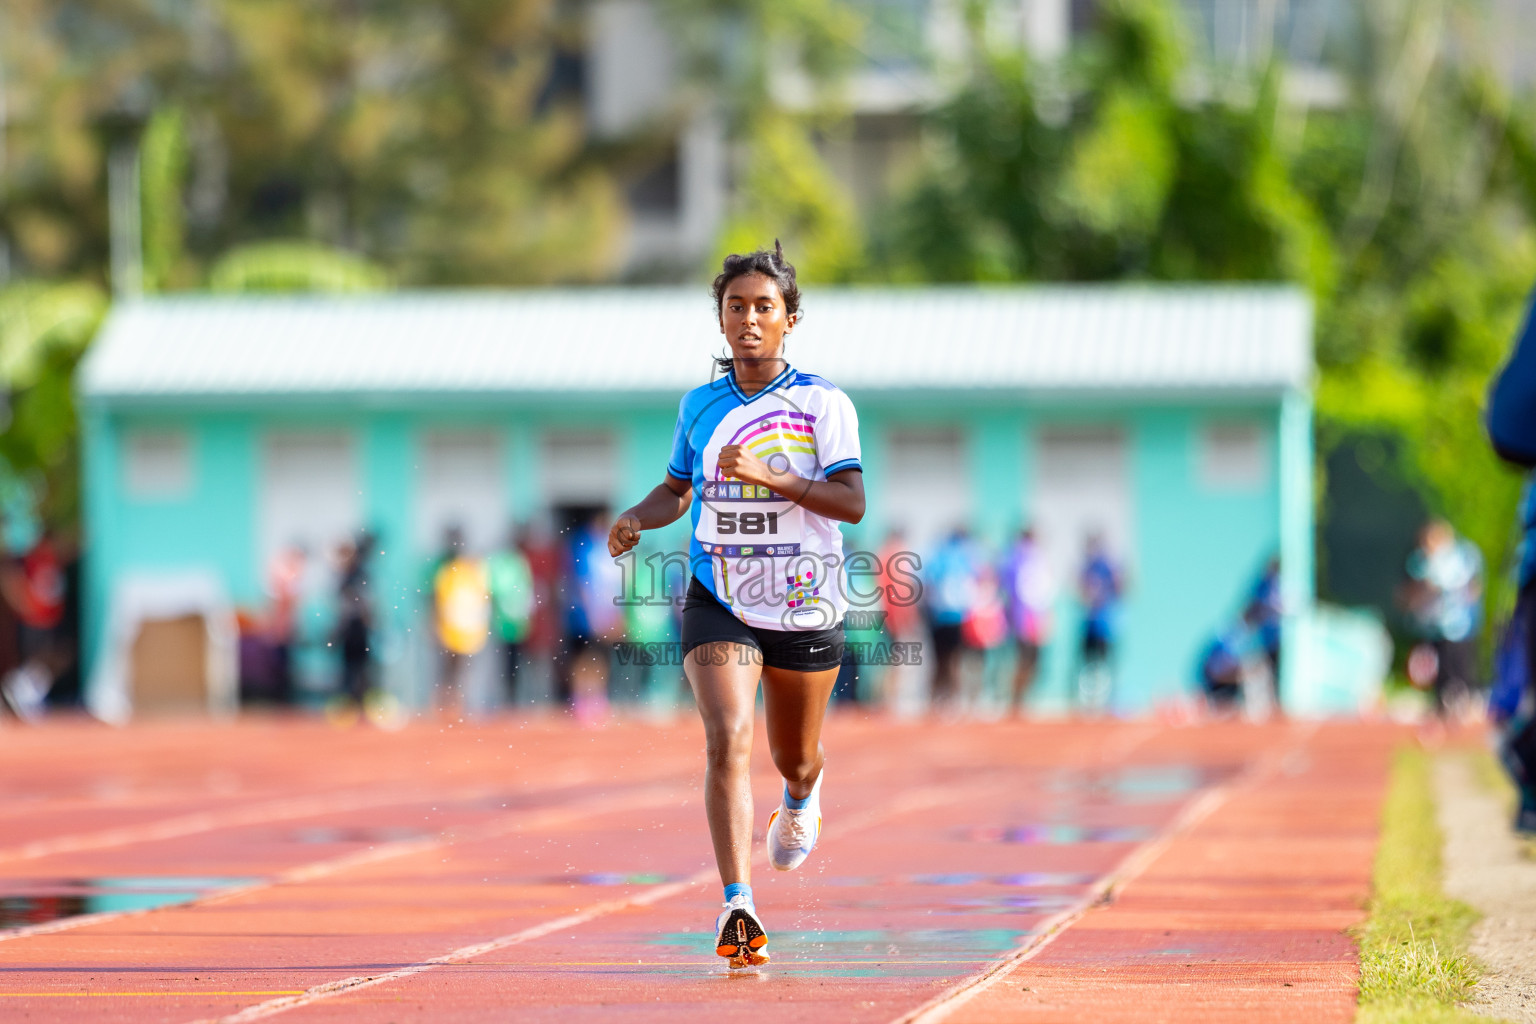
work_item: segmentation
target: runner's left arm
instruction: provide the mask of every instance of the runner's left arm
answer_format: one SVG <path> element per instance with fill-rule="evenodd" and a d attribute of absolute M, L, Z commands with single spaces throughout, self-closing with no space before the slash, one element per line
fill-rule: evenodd
<path fill-rule="evenodd" d="M 642 530 L 659 528 L 676 521 L 689 510 L 692 500 L 692 487 L 689 482 L 675 477 L 669 472 L 664 478 L 646 497 L 619 516 L 610 530 L 608 545 L 610 555 L 617 557 L 634 546 L 638 541 Z"/>

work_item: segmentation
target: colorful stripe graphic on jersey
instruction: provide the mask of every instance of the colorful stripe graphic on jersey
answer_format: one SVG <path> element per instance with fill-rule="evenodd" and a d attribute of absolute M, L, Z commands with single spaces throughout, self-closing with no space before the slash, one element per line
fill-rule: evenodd
<path fill-rule="evenodd" d="M 775 454 L 802 453 L 815 456 L 817 452 L 815 433 L 816 416 L 811 413 L 790 409 L 778 409 L 762 415 L 739 427 L 726 443 L 742 445 L 759 459 L 764 460 Z M 733 480 L 717 468 L 716 480 Z"/>

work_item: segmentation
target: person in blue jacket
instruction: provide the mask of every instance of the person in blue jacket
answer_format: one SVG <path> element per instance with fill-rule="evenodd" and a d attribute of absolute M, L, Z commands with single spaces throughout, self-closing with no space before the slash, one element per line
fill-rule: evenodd
<path fill-rule="evenodd" d="M 1514 674 L 1523 691 L 1515 700 L 1502 744 L 1502 757 L 1519 787 L 1520 801 L 1515 824 L 1518 831 L 1536 835 L 1536 589 L 1536 293 L 1533 294 L 1512 353 L 1490 388 L 1486 425 L 1494 450 L 1505 460 L 1530 469 L 1518 512 L 1522 537 L 1517 600 L 1507 639 L 1523 658 L 1500 667 Z"/>

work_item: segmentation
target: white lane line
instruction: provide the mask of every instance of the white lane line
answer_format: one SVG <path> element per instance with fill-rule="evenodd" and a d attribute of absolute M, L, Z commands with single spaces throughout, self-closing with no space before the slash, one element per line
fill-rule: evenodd
<path fill-rule="evenodd" d="M 198 833 L 299 818 L 324 816 L 397 804 L 416 802 L 426 803 L 436 799 L 475 799 L 506 791 L 482 787 L 473 791 L 445 796 L 418 792 L 350 793 L 286 798 L 261 804 L 219 811 L 197 812 L 149 823 L 36 841 L 0 851 L 0 863 L 32 860 L 59 854 L 98 850 L 183 837 Z"/>
<path fill-rule="evenodd" d="M 1251 763 L 1236 779 L 1208 786 L 1198 792 L 1160 833 L 1139 845 L 1098 880 L 1072 905 L 1045 920 L 1035 928 L 1027 941 L 987 967 L 896 1019 L 892 1024 L 938 1024 L 975 997 L 998 983 L 1020 964 L 1033 959 L 1097 905 L 1111 903 L 1119 891 L 1144 872 L 1177 838 L 1200 824 L 1238 792 L 1257 785 L 1304 748 L 1319 726 L 1314 722 L 1303 726 L 1296 741 Z"/>
<path fill-rule="evenodd" d="M 564 808 L 554 808 L 539 812 L 517 812 L 484 825 L 447 830 L 435 836 L 397 841 L 292 868 L 273 877 L 242 886 L 219 890 L 194 900 L 166 905 L 80 915 L 42 924 L 21 926 L 0 931 L 0 942 L 43 935 L 165 911 L 216 904 L 284 884 L 299 884 L 331 876 L 351 869 L 433 850 L 448 845 L 498 838 L 513 833 L 559 827 L 573 821 L 625 809 L 676 803 L 680 790 L 670 787 L 658 787 L 618 797 L 608 795 Z"/>
<path fill-rule="evenodd" d="M 360 791 L 288 797 L 259 804 L 181 815 L 153 822 L 38 840 L 0 851 L 0 864 L 37 859 L 58 854 L 91 851 L 176 838 L 211 831 L 309 817 L 317 817 L 392 805 L 416 803 L 465 802 L 516 792 L 506 786 L 480 786 L 441 793 L 420 790 Z M 566 786 L 591 782 L 594 774 L 578 763 L 552 767 Z"/>
<path fill-rule="evenodd" d="M 600 903 L 579 912 L 552 919 L 500 938 L 460 948 L 449 953 L 377 976 L 346 978 L 313 987 L 301 995 L 278 997 L 217 1019 L 217 1024 L 239 1024 L 262 1019 L 345 993 L 349 993 L 400 980 L 438 967 L 462 962 L 584 923 L 617 911 L 652 904 L 705 883 L 717 875 L 714 868 L 706 868 L 684 880 L 655 887 L 625 899 Z M 197 1024 L 214 1024 L 211 1020 Z"/>

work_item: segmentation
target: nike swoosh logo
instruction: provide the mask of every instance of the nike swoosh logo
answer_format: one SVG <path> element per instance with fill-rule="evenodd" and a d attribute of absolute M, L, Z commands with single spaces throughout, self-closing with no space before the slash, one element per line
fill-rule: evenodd
<path fill-rule="evenodd" d="M 821 651 L 829 650 L 829 647 L 823 647 L 821 648 L 813 648 L 809 649 L 809 653 L 817 653 Z"/>

